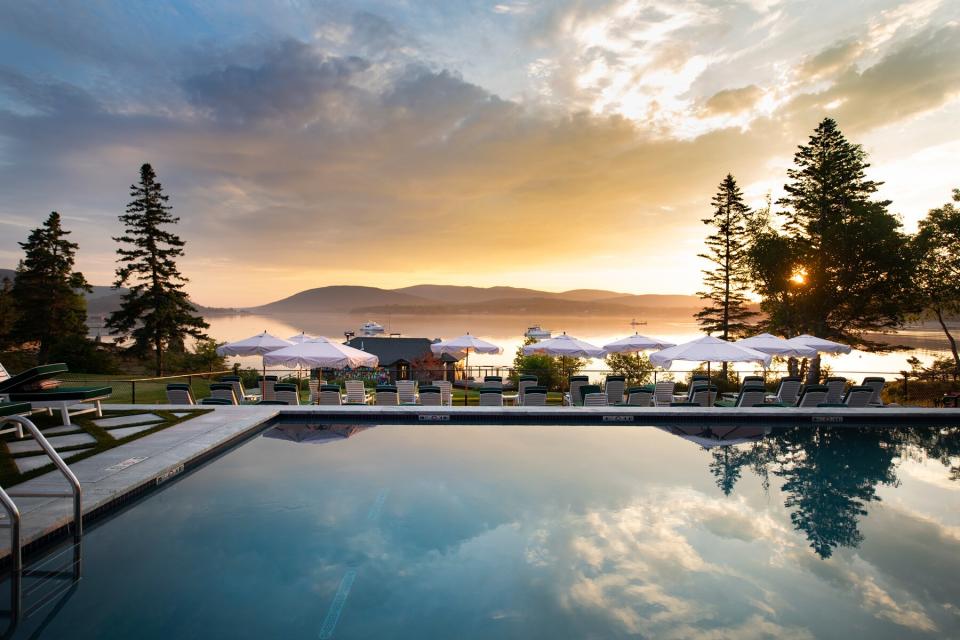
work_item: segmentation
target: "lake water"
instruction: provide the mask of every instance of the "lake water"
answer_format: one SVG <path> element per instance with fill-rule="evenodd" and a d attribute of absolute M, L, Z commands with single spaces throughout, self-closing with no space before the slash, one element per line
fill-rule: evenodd
<path fill-rule="evenodd" d="M 510 366 L 517 349 L 524 341 L 523 335 L 528 323 L 516 316 L 394 316 L 371 318 L 345 313 L 312 314 L 276 316 L 242 315 L 209 317 L 210 327 L 209 334 L 218 341 L 235 341 L 266 330 L 273 335 L 286 338 L 301 332 L 342 340 L 345 331 L 358 332 L 360 325 L 368 320 L 376 320 L 390 332 L 397 332 L 404 336 L 448 339 L 468 332 L 502 347 L 504 351 L 499 355 L 470 354 L 470 366 Z M 893 375 L 909 368 L 905 361 L 914 354 L 927 364 L 937 355 L 947 355 L 947 343 L 941 332 L 930 330 L 906 330 L 897 335 L 900 341 L 915 348 L 887 354 L 876 354 L 857 351 L 839 356 L 824 356 L 824 361 L 835 373 L 852 378 L 862 377 L 864 373 Z M 634 333 L 629 319 L 572 317 L 543 320 L 542 327 L 557 333 L 564 332 L 599 346 Z M 673 320 L 653 320 L 635 329 L 640 333 L 679 343 L 701 336 L 696 323 L 689 318 L 680 318 Z M 260 357 L 235 359 L 243 366 L 261 367 Z M 592 360 L 587 367 L 591 370 L 605 370 L 603 360 Z M 692 367 L 686 363 L 676 363 L 675 369 L 688 370 Z M 753 371 L 753 365 L 744 365 L 742 371 Z"/>

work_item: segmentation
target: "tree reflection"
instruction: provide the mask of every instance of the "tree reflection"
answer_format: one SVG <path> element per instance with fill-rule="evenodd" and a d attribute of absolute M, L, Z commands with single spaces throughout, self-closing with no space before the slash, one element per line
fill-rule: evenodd
<path fill-rule="evenodd" d="M 947 467 L 953 480 L 960 480 L 960 428 L 824 428 L 800 427 L 775 430 L 759 441 L 738 446 L 713 446 L 709 467 L 718 488 L 727 496 L 732 493 L 745 468 L 752 470 L 768 487 L 770 474 L 783 479 L 781 489 L 793 526 L 807 537 L 812 549 L 822 558 L 829 558 L 837 547 L 857 547 L 864 539 L 858 526 L 870 503 L 879 501 L 877 485 L 896 485 L 898 481 L 895 466 L 898 459 L 925 456 L 938 460 Z"/>

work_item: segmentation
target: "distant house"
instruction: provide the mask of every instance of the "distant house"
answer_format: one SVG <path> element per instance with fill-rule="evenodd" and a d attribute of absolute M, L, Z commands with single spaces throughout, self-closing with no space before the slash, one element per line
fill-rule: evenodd
<path fill-rule="evenodd" d="M 456 356 L 445 354 L 438 356 L 433 355 L 429 347 L 434 342 L 426 338 L 386 337 L 372 337 L 360 336 L 349 339 L 346 344 L 353 347 L 375 355 L 379 358 L 379 366 L 389 371 L 391 379 L 396 380 L 414 379 L 423 382 L 444 378 L 444 371 L 447 379 L 455 380 L 456 363 L 460 360 Z M 439 362 L 438 369 L 427 371 L 417 370 L 417 365 L 434 357 Z"/>

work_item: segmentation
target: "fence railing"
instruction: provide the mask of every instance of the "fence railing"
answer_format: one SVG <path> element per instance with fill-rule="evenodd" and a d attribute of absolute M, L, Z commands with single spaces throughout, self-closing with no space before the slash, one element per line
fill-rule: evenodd
<path fill-rule="evenodd" d="M 233 373 L 232 369 L 205 372 L 196 372 L 156 377 L 111 377 L 107 375 L 93 375 L 81 373 L 67 373 L 60 376 L 60 380 L 92 386 L 111 386 L 113 390 L 110 403 L 129 404 L 146 403 L 150 404 L 166 402 L 166 385 L 177 381 L 187 383 L 196 397 L 197 393 L 201 391 L 207 392 L 210 382 L 224 375 L 229 375 Z"/>

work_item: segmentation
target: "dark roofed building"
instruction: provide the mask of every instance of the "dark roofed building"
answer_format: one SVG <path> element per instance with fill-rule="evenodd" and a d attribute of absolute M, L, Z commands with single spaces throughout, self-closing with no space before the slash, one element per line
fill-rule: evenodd
<path fill-rule="evenodd" d="M 392 380 L 416 379 L 422 383 L 444 378 L 444 370 L 448 380 L 455 380 L 455 367 L 460 358 L 446 353 L 435 357 L 429 349 L 433 341 L 425 338 L 389 337 L 375 337 L 359 336 L 347 340 L 347 345 L 375 355 L 379 358 L 379 367 L 389 371 Z M 412 365 L 432 356 L 441 362 L 442 370 L 426 371 L 417 371 Z"/>

